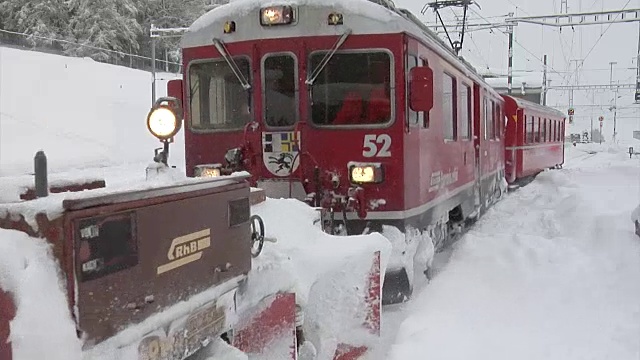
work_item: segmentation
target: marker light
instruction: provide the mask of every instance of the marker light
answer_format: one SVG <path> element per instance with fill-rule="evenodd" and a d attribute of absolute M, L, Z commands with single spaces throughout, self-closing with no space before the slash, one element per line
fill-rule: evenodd
<path fill-rule="evenodd" d="M 236 31 L 236 25 L 235 21 L 227 21 L 226 23 L 225 21 L 224 27 L 223 29 L 225 34 L 228 34 Z"/>
<path fill-rule="evenodd" d="M 199 165 L 195 167 L 195 176 L 198 177 L 219 177 L 221 174 L 220 164 L 207 164 L 203 165 Z"/>
<path fill-rule="evenodd" d="M 290 6 L 273 6 L 269 7 L 261 8 L 260 15 L 260 19 L 261 25 L 265 26 L 278 25 L 282 25 L 291 24 L 294 20 L 293 8 Z"/>
<path fill-rule="evenodd" d="M 362 184 L 367 183 L 381 183 L 384 179 L 384 175 L 381 166 L 378 164 L 361 164 L 359 165 L 351 165 L 349 169 L 349 175 L 351 183 L 358 183 Z"/>
<path fill-rule="evenodd" d="M 343 25 L 344 23 L 343 15 L 340 13 L 331 13 L 328 17 L 328 25 Z"/>

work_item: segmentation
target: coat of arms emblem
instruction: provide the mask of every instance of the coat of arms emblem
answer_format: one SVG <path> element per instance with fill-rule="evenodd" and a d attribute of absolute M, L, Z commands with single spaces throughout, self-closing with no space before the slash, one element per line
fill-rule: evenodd
<path fill-rule="evenodd" d="M 263 162 L 266 168 L 274 175 L 282 177 L 287 177 L 294 173 L 299 166 L 300 162 L 299 153 L 300 155 L 300 132 L 263 132 L 262 137 Z"/>

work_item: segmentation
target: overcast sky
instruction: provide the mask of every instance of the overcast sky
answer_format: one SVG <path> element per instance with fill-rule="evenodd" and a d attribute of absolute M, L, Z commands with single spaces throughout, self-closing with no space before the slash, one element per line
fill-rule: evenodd
<path fill-rule="evenodd" d="M 552 80 L 551 85 L 572 85 L 578 80 L 580 84 L 608 84 L 610 79 L 610 62 L 615 62 L 612 79 L 623 84 L 635 83 L 639 32 L 639 23 L 622 23 L 610 25 L 593 25 L 559 29 L 545 26 L 521 23 L 515 29 L 514 65 L 515 75 L 521 75 L 541 83 L 542 59 L 544 54 L 548 55 L 549 73 L 548 79 Z M 462 54 L 482 73 L 507 74 L 508 62 L 508 36 L 501 29 L 485 30 L 466 34 Z M 476 0 L 480 7 L 473 4 L 469 19 L 473 23 L 487 22 L 502 23 L 509 12 L 513 12 L 517 16 L 529 16 L 559 14 L 561 0 Z M 587 128 L 591 117 L 605 116 L 605 136 L 613 133 L 611 124 L 614 115 L 608 108 L 613 105 L 614 93 L 609 90 L 573 92 L 576 112 L 576 127 Z M 618 102 L 618 133 L 630 134 L 631 128 L 640 130 L 639 105 L 634 105 L 634 90 L 620 90 Z M 640 0 L 568 0 L 569 12 L 581 12 L 640 8 Z M 408 8 L 421 19 L 431 25 L 436 21 L 435 13 L 430 9 L 422 16 L 421 10 L 428 0 L 394 0 L 397 6 Z M 568 91 L 550 90 L 547 103 L 564 111 L 568 109 L 569 95 Z M 454 19 L 454 12 L 461 17 L 461 9 L 450 10 L 445 8 L 442 13 L 446 19 Z M 570 60 L 585 60 L 576 77 L 576 63 Z M 514 82 L 514 88 L 518 88 L 521 84 Z M 459 34 L 452 34 L 456 39 Z"/>

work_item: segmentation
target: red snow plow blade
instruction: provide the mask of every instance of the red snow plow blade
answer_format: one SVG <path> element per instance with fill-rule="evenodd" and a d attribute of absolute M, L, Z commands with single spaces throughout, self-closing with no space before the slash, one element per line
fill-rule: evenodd
<path fill-rule="evenodd" d="M 300 324 L 296 324 L 296 298 L 294 293 L 281 293 L 264 298 L 250 309 L 244 311 L 239 316 L 239 321 L 235 331 L 233 344 L 254 359 L 266 360 L 273 359 L 284 359 L 269 352 L 276 348 L 281 357 L 285 351 L 290 355 L 286 359 L 297 359 L 297 353 L 296 349 L 300 347 L 297 331 L 301 331 Z M 375 343 L 380 334 L 381 298 L 381 283 L 380 252 L 375 252 L 370 271 L 366 280 L 366 298 L 362 299 L 365 306 L 365 316 L 359 330 L 363 330 L 370 335 L 369 343 Z M 333 357 L 334 360 L 355 360 L 360 359 L 367 354 L 370 349 L 368 345 L 338 341 Z M 339 339 L 345 335 L 333 333 L 331 336 Z M 332 294 L 324 294 L 330 298 Z M 330 281 L 336 279 L 326 279 Z"/>

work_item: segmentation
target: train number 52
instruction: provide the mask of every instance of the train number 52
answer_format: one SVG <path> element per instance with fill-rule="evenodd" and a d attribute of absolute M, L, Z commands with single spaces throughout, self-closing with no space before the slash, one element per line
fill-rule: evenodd
<path fill-rule="evenodd" d="M 368 134 L 364 136 L 363 156 L 368 158 L 375 157 L 391 157 L 390 147 L 392 142 L 391 137 L 387 134 L 382 134 L 378 135 L 372 134 Z"/>

